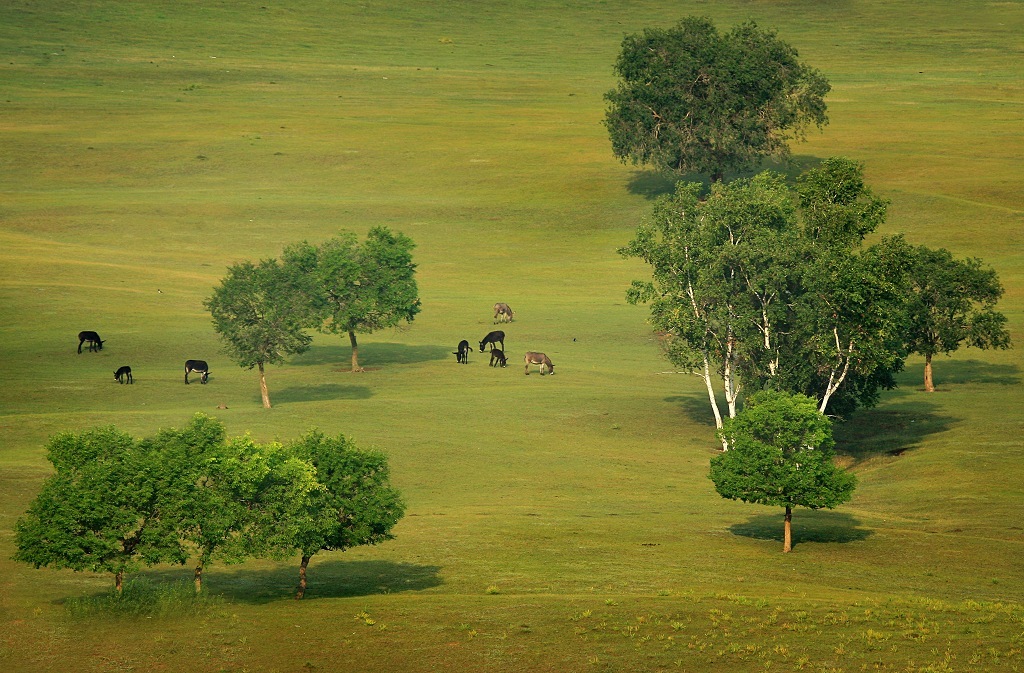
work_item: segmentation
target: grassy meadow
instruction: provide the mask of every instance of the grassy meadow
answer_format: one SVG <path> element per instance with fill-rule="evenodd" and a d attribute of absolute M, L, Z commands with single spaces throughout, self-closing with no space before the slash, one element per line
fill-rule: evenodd
<path fill-rule="evenodd" d="M 3 0 L 0 11 L 0 671 L 153 671 L 1024 671 L 1024 144 L 1024 3 L 896 0 L 477 2 L 306 0 L 284 3 L 93 0 Z M 837 426 L 838 450 L 860 481 L 852 502 L 834 511 L 795 510 L 793 553 L 781 554 L 782 511 L 720 499 L 706 475 L 717 442 L 701 381 L 670 370 L 649 330 L 646 308 L 625 304 L 625 288 L 649 270 L 617 255 L 668 181 L 615 160 L 601 122 L 622 35 L 672 23 L 686 14 L 710 15 L 722 29 L 749 18 L 774 29 L 831 80 L 830 125 L 793 148 L 797 166 L 838 154 L 864 162 L 869 185 L 892 203 L 884 233 L 983 259 L 1001 274 L 1014 351 L 963 351 L 935 362 L 937 393 L 922 392 L 922 360 L 914 358 L 881 404 Z M 187 595 L 191 569 L 161 566 L 132 575 L 130 607 L 108 602 L 112 577 L 33 568 L 12 562 L 14 526 L 48 473 L 44 444 L 54 432 L 113 424 L 140 437 L 186 423 L 196 411 L 216 416 L 232 435 L 288 440 L 315 427 L 385 451 L 409 509 L 387 544 L 314 557 L 306 600 L 291 601 L 299 561 L 212 565 L 205 575 L 209 596 L 197 603 Z M 273 409 L 261 409 L 257 377 L 224 356 L 202 303 L 233 262 L 278 256 L 287 244 L 379 225 L 414 239 L 423 311 L 408 328 L 360 338 L 361 374 L 350 374 L 348 341 L 318 335 L 310 351 L 267 373 Z M 509 302 L 517 320 L 505 327 L 509 369 L 493 369 L 479 352 L 460 367 L 451 351 L 491 330 L 493 302 Z M 526 350 L 545 351 L 557 366 L 557 376 L 523 376 L 520 363 Z M 192 357 L 210 361 L 210 384 L 183 386 L 183 361 Z M 97 330 L 107 342 L 102 352 L 76 354 L 78 330 Z M 136 385 L 117 386 L 111 373 L 131 364 Z"/>

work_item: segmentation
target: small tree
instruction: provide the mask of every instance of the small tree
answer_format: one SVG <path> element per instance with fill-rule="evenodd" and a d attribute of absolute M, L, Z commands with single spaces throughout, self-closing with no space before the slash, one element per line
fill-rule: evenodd
<path fill-rule="evenodd" d="M 911 289 L 910 316 L 911 324 L 907 350 L 925 356 L 924 383 L 926 392 L 934 392 L 932 358 L 939 353 L 950 354 L 964 344 L 982 349 L 995 348 L 1009 348 L 1011 343 L 1004 315 L 995 310 L 995 305 L 1004 292 L 994 269 L 983 268 L 981 260 L 974 258 L 958 260 L 946 249 L 933 250 L 923 246 L 913 247 L 912 262 L 909 267 Z"/>
<path fill-rule="evenodd" d="M 130 436 L 111 427 L 88 430 L 80 434 L 62 433 L 53 437 L 47 445 L 48 457 L 56 472 L 48 478 L 27 512 L 15 525 L 16 559 L 34 565 L 85 571 L 114 573 L 116 591 L 121 592 L 124 573 L 136 570 L 141 566 L 164 562 L 184 563 L 188 554 L 178 539 L 176 521 L 162 507 L 161 484 L 177 481 L 173 466 L 162 461 L 159 453 L 134 441 Z"/>
<path fill-rule="evenodd" d="M 805 396 L 772 391 L 762 391 L 749 399 L 745 408 L 734 418 L 726 421 L 723 431 L 732 450 L 712 458 L 709 475 L 721 497 L 785 508 L 784 553 L 792 549 L 791 519 L 793 507 L 833 508 L 850 499 L 856 483 L 855 477 L 833 464 L 833 446 L 831 421 L 819 412 L 814 399 Z"/>
<path fill-rule="evenodd" d="M 405 507 L 400 495 L 389 483 L 389 469 L 386 457 L 380 452 L 359 450 L 352 441 L 341 435 L 333 439 L 314 431 L 290 446 L 294 455 L 311 464 L 315 469 L 317 481 L 325 487 L 327 508 L 330 512 L 329 525 L 324 526 L 324 519 L 316 515 L 297 519 L 298 527 L 292 544 L 301 551 L 300 580 L 297 598 L 302 598 L 306 588 L 306 570 L 312 556 L 322 550 L 344 550 L 356 546 L 377 544 L 393 538 L 390 531 L 404 514 Z"/>
<path fill-rule="evenodd" d="M 301 353 L 308 349 L 312 339 L 303 330 L 306 319 L 305 297 L 296 291 L 289 277 L 275 260 L 263 260 L 257 265 L 247 262 L 233 266 L 211 297 L 204 302 L 212 315 L 214 327 L 225 343 L 226 349 L 241 367 L 258 369 L 262 401 L 265 408 L 270 408 L 271 404 L 265 376 L 265 364 L 282 364 L 288 355 Z"/>
<path fill-rule="evenodd" d="M 722 36 L 709 18 L 687 17 L 670 29 L 650 29 L 624 38 L 614 72 L 622 79 L 616 88 L 604 96 L 609 103 L 605 121 L 616 157 L 634 164 L 647 164 L 674 174 L 695 173 L 710 175 L 713 181 L 721 181 L 725 170 L 753 168 L 764 156 L 789 156 L 788 140 L 803 139 L 806 128 L 828 124 L 824 98 L 831 88 L 823 74 L 798 60 L 797 50 L 752 22 L 741 24 Z"/>
<path fill-rule="evenodd" d="M 403 234 L 393 234 L 385 227 L 375 227 L 368 232 L 366 241 L 361 245 L 352 233 L 344 233 L 316 246 L 305 242 L 288 248 L 284 254 L 285 265 L 305 295 L 312 319 L 309 324 L 321 332 L 348 336 L 352 351 L 352 372 L 360 372 L 357 333 L 368 333 L 410 322 L 420 310 L 412 253 L 415 244 Z"/>

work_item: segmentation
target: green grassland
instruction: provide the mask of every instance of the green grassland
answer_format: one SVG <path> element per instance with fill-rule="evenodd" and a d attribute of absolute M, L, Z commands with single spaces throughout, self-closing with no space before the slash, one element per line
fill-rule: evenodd
<path fill-rule="evenodd" d="M 0 12 L 0 670 L 429 671 L 1015 671 L 1024 669 L 1024 242 L 1024 2 L 886 1 L 403 2 L 302 0 L 287 3 L 5 0 Z M 654 174 L 615 162 L 601 121 L 621 36 L 692 14 L 710 15 L 723 27 L 750 18 L 775 29 L 831 80 L 830 126 L 793 148 L 798 167 L 835 154 L 864 161 L 869 184 L 892 203 L 884 233 L 982 258 L 1000 272 L 1015 351 L 966 351 L 936 362 L 937 394 L 922 393 L 922 362 L 915 358 L 882 403 L 836 428 L 840 451 L 860 482 L 853 501 L 835 511 L 796 511 L 794 553 L 781 555 L 781 511 L 719 499 L 705 473 L 717 442 L 699 380 L 669 370 L 645 321 L 646 309 L 625 304 L 625 288 L 648 269 L 616 254 L 668 183 Z M 262 441 L 289 439 L 315 427 L 385 451 L 409 508 L 390 543 L 315 557 L 306 601 L 291 601 L 298 564 L 263 561 L 208 569 L 209 599 L 197 604 L 179 598 L 190 569 L 162 566 L 135 575 L 136 589 L 157 607 L 130 614 L 102 606 L 112 578 L 14 564 L 12 529 L 48 473 L 43 447 L 53 432 L 112 424 L 142 437 L 203 411 Z M 261 409 L 256 375 L 223 356 L 202 303 L 231 263 L 276 256 L 288 244 L 381 225 L 414 238 L 423 311 L 409 328 L 361 338 L 362 375 L 348 373 L 348 343 L 318 335 L 311 351 L 267 372 L 274 409 Z M 490 328 L 493 302 L 511 303 L 518 319 L 506 327 L 510 368 L 492 369 L 478 352 L 462 367 L 451 353 L 459 339 L 479 340 Z M 525 350 L 545 350 L 557 365 L 556 376 L 522 376 L 519 363 Z M 211 361 L 209 386 L 181 384 L 187 357 Z M 76 333 L 94 328 L 108 341 L 102 352 L 76 355 Z M 135 369 L 135 386 L 117 386 L 111 372 L 124 363 Z"/>

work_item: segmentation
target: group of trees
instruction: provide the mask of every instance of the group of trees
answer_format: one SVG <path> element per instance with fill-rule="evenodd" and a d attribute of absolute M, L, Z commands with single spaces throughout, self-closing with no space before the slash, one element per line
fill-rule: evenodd
<path fill-rule="evenodd" d="M 885 220 L 886 204 L 864 184 L 862 166 L 848 159 L 832 158 L 801 174 L 793 187 L 779 174 L 767 171 L 724 184 L 724 172 L 754 169 L 766 156 L 789 158 L 788 141 L 828 122 L 824 97 L 831 88 L 823 74 L 799 61 L 795 49 L 751 21 L 721 35 L 709 19 L 689 17 L 668 29 L 650 29 L 625 37 L 615 69 L 621 80 L 607 95 L 606 125 L 614 154 L 624 162 L 647 165 L 678 178 L 690 173 L 711 177 L 710 195 L 699 182 L 679 181 L 674 194 L 661 199 L 622 254 L 649 262 L 653 280 L 633 283 L 626 296 L 631 303 L 647 303 L 669 359 L 680 369 L 700 375 L 705 385 L 724 453 L 712 459 L 710 476 L 722 497 L 785 507 L 785 551 L 790 551 L 791 506 L 833 507 L 851 497 L 855 479 L 832 464 L 831 422 L 825 413 L 840 414 L 876 403 L 881 389 L 891 388 L 909 353 L 925 356 L 924 390 L 933 392 L 932 358 L 962 347 L 1007 348 L 1010 344 L 1005 317 L 994 308 L 1003 291 L 995 272 L 976 259 L 957 260 L 948 250 L 909 245 L 901 236 L 884 237 L 869 246 L 865 241 Z M 728 416 L 722 414 L 715 384 L 720 385 Z M 746 390 L 746 409 L 738 406 Z"/>
<path fill-rule="evenodd" d="M 370 230 L 362 244 L 352 233 L 343 233 L 318 245 L 302 242 L 286 249 L 281 260 L 271 259 L 234 265 L 205 304 L 211 313 L 215 330 L 221 337 L 229 354 L 241 367 L 258 368 L 263 407 L 271 408 L 265 373 L 265 364 L 282 364 L 288 356 L 306 352 L 312 340 L 307 329 L 348 337 L 352 350 L 352 372 L 359 372 L 357 333 L 369 333 L 412 321 L 420 309 L 412 252 L 415 246 L 411 239 L 381 226 Z"/>
<path fill-rule="evenodd" d="M 927 357 L 926 388 L 932 390 L 931 357 L 967 345 L 985 348 L 1010 346 L 1004 316 L 994 309 L 1003 290 L 995 273 L 976 259 L 957 260 L 948 251 L 910 245 L 900 236 L 884 237 L 869 246 L 864 239 L 884 221 L 886 206 L 864 183 L 859 163 L 835 157 L 801 174 L 792 188 L 782 175 L 768 171 L 727 183 L 715 183 L 707 196 L 699 183 L 679 183 L 674 194 L 661 199 L 622 254 L 646 260 L 653 268 L 652 281 L 635 281 L 626 296 L 631 303 L 649 302 L 652 322 L 662 335 L 668 358 L 678 367 L 702 377 L 719 431 L 724 427 L 715 384 L 720 385 L 729 417 L 735 417 L 742 390 L 777 389 L 815 398 L 820 413 L 841 414 L 876 403 L 880 389 L 891 388 L 909 353 L 919 353 Z"/>
<path fill-rule="evenodd" d="M 311 557 L 321 550 L 341 550 L 391 539 L 390 531 L 405 512 L 400 494 L 390 485 L 387 459 L 381 452 L 360 450 L 345 436 L 328 437 L 314 431 L 289 444 L 257 444 L 248 436 L 228 439 L 222 423 L 198 413 L 185 428 L 163 430 L 141 441 L 112 427 L 60 433 L 48 441 L 47 455 L 55 470 L 15 527 L 16 559 L 34 565 L 114 574 L 116 590 L 121 591 L 124 573 L 158 563 L 184 564 L 194 558 L 196 592 L 201 591 L 203 572 L 210 562 L 239 563 L 249 558 L 285 558 L 299 553 L 301 559 L 298 598 L 306 590 L 306 568 Z"/>

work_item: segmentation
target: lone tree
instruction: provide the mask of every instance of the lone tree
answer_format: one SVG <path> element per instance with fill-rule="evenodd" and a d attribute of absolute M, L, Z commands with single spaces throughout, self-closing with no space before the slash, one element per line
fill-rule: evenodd
<path fill-rule="evenodd" d="M 709 477 L 722 497 L 746 502 L 785 507 L 784 553 L 792 549 L 791 517 L 793 507 L 833 508 L 849 500 L 856 485 L 856 478 L 833 464 L 833 442 L 831 421 L 817 410 L 815 400 L 805 396 L 773 391 L 762 391 L 750 398 L 746 406 L 735 418 L 726 420 L 723 432 L 732 450 L 712 457 Z"/>
<path fill-rule="evenodd" d="M 211 313 L 215 330 L 221 336 L 230 355 L 241 366 L 249 369 L 258 368 L 260 388 L 263 406 L 269 409 L 271 405 L 265 374 L 265 365 L 283 363 L 288 355 L 301 353 L 307 350 L 312 339 L 304 331 L 307 309 L 304 296 L 295 289 L 289 276 L 277 261 L 270 259 L 256 264 L 246 262 L 232 266 L 212 296 L 203 303 Z"/>
<path fill-rule="evenodd" d="M 926 392 L 934 392 L 932 360 L 936 354 L 948 354 L 959 349 L 962 344 L 983 349 L 996 348 L 1006 349 L 1011 346 L 1010 336 L 1005 327 L 1006 317 L 995 309 L 995 305 L 1004 292 L 994 269 L 983 268 L 981 260 L 974 258 L 958 260 L 946 249 L 932 250 L 922 245 L 913 249 L 910 271 L 911 293 L 910 309 L 911 323 L 908 349 L 925 357 L 924 384 Z"/>
<path fill-rule="evenodd" d="M 688 17 L 669 29 L 650 29 L 625 37 L 614 71 L 621 79 L 616 88 L 604 95 L 609 104 L 605 120 L 615 156 L 636 165 L 650 165 L 661 171 L 677 174 L 693 173 L 709 175 L 713 181 L 721 181 L 725 171 L 753 168 L 766 156 L 788 157 L 790 139 L 804 140 L 806 129 L 812 125 L 822 128 L 828 122 L 824 98 L 831 88 L 823 74 L 801 62 L 795 49 L 778 38 L 775 32 L 760 29 L 754 22 L 741 23 L 723 36 L 708 18 Z"/>
<path fill-rule="evenodd" d="M 344 233 L 315 246 L 306 242 L 290 247 L 285 251 L 284 263 L 304 293 L 312 318 L 309 324 L 321 332 L 348 336 L 352 349 L 352 372 L 363 371 L 359 364 L 357 333 L 370 333 L 412 321 L 420 309 L 415 273 L 416 266 L 412 261 L 413 240 L 400 233 L 393 233 L 383 227 L 375 227 L 368 232 L 366 240 L 361 246 L 354 234 Z"/>

